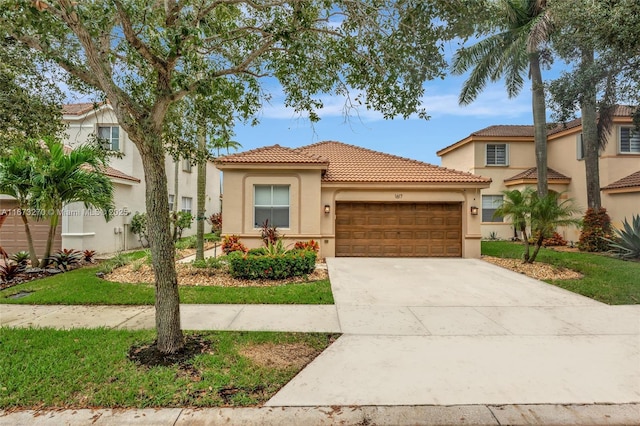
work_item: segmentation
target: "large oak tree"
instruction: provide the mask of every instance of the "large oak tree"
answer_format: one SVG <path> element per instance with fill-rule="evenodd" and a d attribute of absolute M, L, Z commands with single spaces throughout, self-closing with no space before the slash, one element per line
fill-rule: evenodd
<path fill-rule="evenodd" d="M 261 94 L 263 101 L 268 94 L 261 89 L 261 78 L 277 79 L 286 96 L 286 104 L 316 120 L 322 103 L 315 95 L 322 92 L 343 96 L 350 92 L 350 106 L 361 106 L 381 111 L 384 117 L 426 115 L 420 104 L 425 80 L 444 77 L 443 40 L 467 25 L 465 17 L 475 2 L 414 0 L 99 0 L 78 2 L 70 0 L 4 0 L 0 12 L 0 27 L 27 48 L 38 51 L 49 60 L 56 63 L 76 79 L 104 93 L 111 103 L 118 121 L 140 152 L 145 175 L 149 238 L 156 280 L 156 322 L 158 350 L 167 353 L 175 352 L 184 345 L 180 323 L 178 289 L 174 261 L 174 246 L 169 231 L 167 184 L 162 133 L 167 114 L 173 104 L 198 91 L 222 93 L 230 84 Z M 244 107 L 231 90 L 226 97 L 238 111 Z"/>

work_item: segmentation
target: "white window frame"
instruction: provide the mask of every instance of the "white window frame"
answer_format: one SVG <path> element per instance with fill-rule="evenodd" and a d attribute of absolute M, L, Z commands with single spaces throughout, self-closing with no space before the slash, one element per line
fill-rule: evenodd
<path fill-rule="evenodd" d="M 287 225 L 275 224 L 278 228 L 286 229 L 290 229 L 291 221 L 291 186 L 287 184 L 257 184 L 254 185 L 253 204 L 253 217 L 254 229 L 259 229 L 262 225 L 261 223 L 257 223 L 256 218 L 256 208 L 274 208 L 287 209 Z M 274 187 L 282 187 L 287 188 L 288 198 L 288 203 L 285 205 L 279 205 L 273 204 L 273 193 Z M 256 204 L 257 187 L 270 187 L 271 191 L 271 204 Z M 274 225 L 270 220 L 270 226 L 274 226 Z"/>
<path fill-rule="evenodd" d="M 481 223 L 504 223 L 504 217 L 494 217 L 493 214 L 502 204 L 504 201 L 504 196 L 500 194 L 482 194 L 482 200 Z M 487 198 L 492 197 L 490 202 L 494 207 L 490 208 L 484 206 L 489 203 L 485 203 L 485 197 Z M 485 211 L 491 210 L 491 214 L 485 222 Z M 501 203 L 497 202 L 499 197 L 500 202 Z"/>
<path fill-rule="evenodd" d="M 169 211 L 173 211 L 174 209 L 175 198 L 174 194 L 170 194 L 168 195 Z"/>
<path fill-rule="evenodd" d="M 181 211 L 184 212 L 192 213 L 192 205 L 193 205 L 192 201 L 193 201 L 192 197 L 183 197 L 185 196 L 181 197 Z"/>
<path fill-rule="evenodd" d="M 116 124 L 98 124 L 96 128 L 96 134 L 100 139 L 108 141 L 104 145 L 105 149 L 116 152 L 122 152 L 122 129 Z M 109 138 L 101 138 L 101 129 L 106 129 L 109 128 Z M 113 132 L 114 128 L 118 130 L 118 136 L 114 139 Z M 114 140 L 115 140 L 117 144 L 117 148 L 114 149 Z"/>
<path fill-rule="evenodd" d="M 636 130 L 634 126 L 620 126 L 618 132 L 618 153 L 624 155 L 636 155 L 640 154 L 640 131 Z M 629 151 L 623 151 L 622 146 L 622 134 L 625 129 L 629 132 Z M 632 150 L 632 142 L 634 138 L 638 140 L 633 142 L 636 146 L 636 150 Z"/>
<path fill-rule="evenodd" d="M 485 165 L 493 167 L 502 167 L 509 166 L 509 144 L 505 143 L 487 143 L 485 146 Z M 505 158 L 504 163 L 489 163 L 489 146 L 504 146 L 505 154 Z M 497 162 L 497 155 L 494 156 Z"/>

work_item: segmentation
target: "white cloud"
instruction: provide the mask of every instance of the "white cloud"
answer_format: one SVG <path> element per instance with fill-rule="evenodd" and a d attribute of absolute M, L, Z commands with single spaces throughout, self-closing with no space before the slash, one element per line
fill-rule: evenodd
<path fill-rule="evenodd" d="M 428 114 L 433 117 L 454 116 L 471 116 L 480 118 L 497 117 L 508 117 L 512 118 L 517 117 L 531 113 L 531 100 L 527 99 L 528 91 L 513 99 L 508 98 L 506 92 L 496 89 L 483 92 L 478 96 L 477 100 L 469 105 L 464 106 L 460 106 L 458 102 L 458 93 L 432 94 L 427 93 L 422 100 L 423 105 L 427 110 Z"/>

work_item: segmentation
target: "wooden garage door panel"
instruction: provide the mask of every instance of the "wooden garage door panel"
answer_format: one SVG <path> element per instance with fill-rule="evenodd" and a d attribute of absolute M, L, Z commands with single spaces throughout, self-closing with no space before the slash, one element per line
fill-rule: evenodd
<path fill-rule="evenodd" d="M 460 257 L 462 242 L 462 213 L 461 204 L 437 203 L 344 203 L 336 204 L 336 256 L 357 256 L 422 257 L 433 256 Z"/>
<path fill-rule="evenodd" d="M 12 254 L 19 251 L 28 251 L 28 245 L 23 221 L 19 214 L 17 214 L 18 208 L 17 202 L 13 200 L 0 200 L 0 211 L 5 211 L 10 213 L 0 229 L 0 244 L 7 253 Z M 38 256 L 42 256 L 45 250 L 48 237 L 49 227 L 49 221 L 45 220 L 37 221 L 29 216 L 29 225 L 36 252 Z M 55 236 L 52 247 L 52 253 L 61 249 L 61 224 L 57 226 Z"/>

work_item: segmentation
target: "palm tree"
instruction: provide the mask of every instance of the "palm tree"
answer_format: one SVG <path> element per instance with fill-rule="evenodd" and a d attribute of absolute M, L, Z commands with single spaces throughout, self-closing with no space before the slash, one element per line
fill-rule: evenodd
<path fill-rule="evenodd" d="M 532 188 L 527 187 L 522 191 L 515 189 L 502 191 L 504 198 L 503 204 L 495 211 L 494 216 L 509 217 L 515 229 L 521 231 L 524 246 L 523 263 L 528 263 L 530 256 L 529 242 L 526 230 L 531 210 L 531 204 L 530 206 L 531 197 L 534 192 Z"/>
<path fill-rule="evenodd" d="M 34 170 L 35 157 L 40 149 L 34 141 L 28 141 L 26 147 L 16 147 L 11 151 L 9 155 L 0 157 L 0 193 L 14 197 L 17 201 L 19 207 L 22 211 L 21 218 L 23 222 L 32 266 L 37 266 L 39 261 L 35 250 L 28 217 L 26 213 L 30 206 L 32 184 L 31 182 Z"/>
<path fill-rule="evenodd" d="M 542 245 L 544 238 L 554 232 L 558 226 L 578 226 L 581 221 L 574 216 L 581 212 L 575 205 L 573 199 L 566 199 L 559 202 L 561 194 L 554 192 L 550 192 L 544 197 L 539 197 L 536 192 L 531 194 L 531 229 L 536 231 L 535 249 L 528 263 L 534 262 Z"/>
<path fill-rule="evenodd" d="M 66 153 L 62 143 L 52 138 L 44 139 L 47 152 L 46 158 L 39 160 L 32 178 L 33 201 L 39 209 L 48 211 L 50 227 L 44 256 L 40 263 L 42 268 L 47 265 L 61 211 L 64 205 L 75 202 L 83 202 L 86 208 L 96 208 L 102 210 L 107 221 L 110 220 L 110 211 L 113 207 L 113 185 L 107 176 L 101 171 L 106 166 L 106 157 L 104 151 L 93 145 L 82 145 Z"/>
<path fill-rule="evenodd" d="M 535 141 L 535 152 L 538 177 L 537 189 L 539 197 L 544 197 L 548 193 L 547 178 L 547 140 L 545 96 L 541 70 L 542 51 L 540 47 L 552 31 L 550 15 L 546 12 L 546 0 L 500 0 L 497 6 L 495 21 L 489 24 L 499 32 L 481 40 L 470 47 L 459 49 L 453 57 L 452 72 L 459 75 L 471 70 L 469 77 L 465 82 L 459 98 L 459 103 L 465 105 L 473 102 L 489 81 L 494 82 L 504 78 L 509 98 L 516 96 L 522 91 L 525 73 L 532 81 L 532 105 Z"/>

